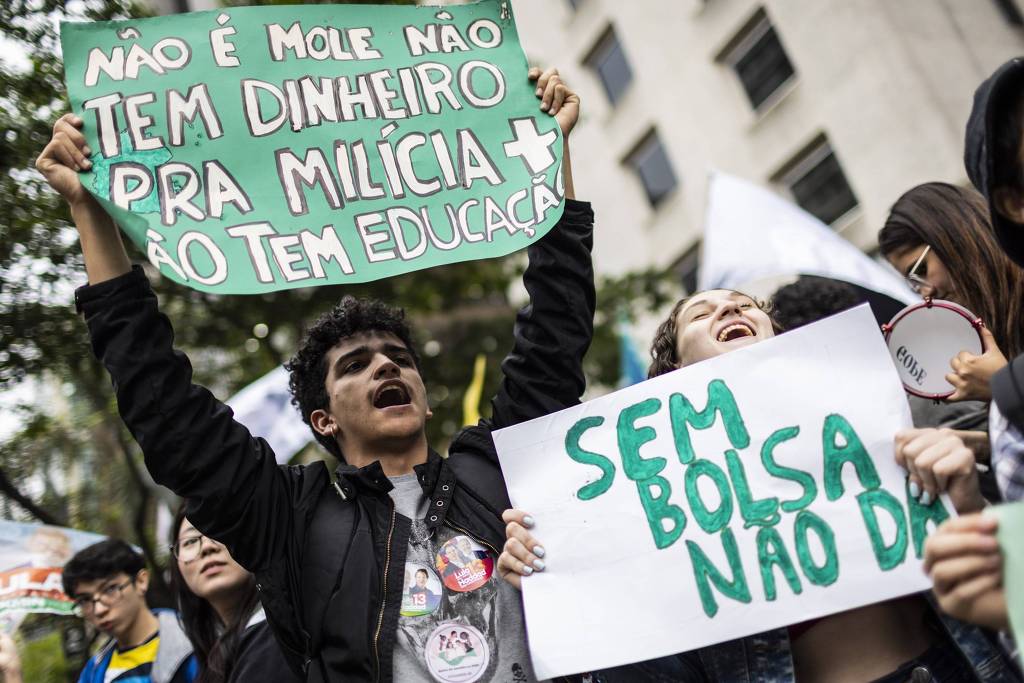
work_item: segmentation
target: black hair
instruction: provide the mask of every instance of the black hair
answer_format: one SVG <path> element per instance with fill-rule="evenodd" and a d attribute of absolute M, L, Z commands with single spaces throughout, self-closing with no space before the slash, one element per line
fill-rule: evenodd
<path fill-rule="evenodd" d="M 845 282 L 828 278 L 813 276 L 800 276 L 796 281 L 779 288 L 771 299 L 773 316 L 778 325 L 785 330 L 792 330 L 856 306 L 861 303 L 862 297 L 854 286 Z"/>
<path fill-rule="evenodd" d="M 993 189 L 1003 187 L 1020 192 L 1024 192 L 1024 165 L 1021 160 L 1022 134 L 1022 127 L 1024 120 L 1024 94 L 1019 87 L 1023 84 L 1019 75 L 1012 87 L 1003 87 L 991 106 L 993 119 L 991 130 L 993 176 L 989 182 L 989 200 Z"/>
<path fill-rule="evenodd" d="M 108 579 L 122 573 L 133 579 L 141 570 L 146 569 L 146 562 L 142 555 L 134 551 L 128 543 L 119 539 L 106 539 L 83 549 L 77 553 L 65 564 L 62 574 L 62 581 L 65 594 L 73 597 L 77 589 L 77 583 Z"/>
<path fill-rule="evenodd" d="M 295 354 L 285 366 L 290 374 L 289 384 L 292 395 L 292 403 L 299 411 L 304 422 L 312 428 L 311 415 L 314 411 L 328 408 L 329 402 L 325 384 L 328 370 L 326 359 L 328 352 L 346 338 L 360 333 L 380 332 L 393 334 L 406 346 L 418 370 L 421 365 L 403 310 L 389 306 L 381 301 L 345 296 L 335 307 L 320 316 L 306 331 Z M 334 456 L 343 460 L 341 449 L 334 438 L 320 434 L 313 430 L 316 440 Z"/>
<path fill-rule="evenodd" d="M 429 578 L 429 574 L 428 573 L 425 569 L 421 568 L 420 568 L 418 569 L 417 569 L 414 575 L 418 576 L 419 573 L 422 573 Z"/>
<path fill-rule="evenodd" d="M 239 602 L 231 623 L 223 624 L 219 616 L 208 601 L 195 595 L 189 588 L 180 571 L 176 558 L 172 557 L 169 564 L 171 580 L 170 585 L 177 602 L 180 620 L 184 631 L 191 642 L 199 665 L 199 674 L 194 683 L 225 683 L 235 665 L 242 636 L 248 621 L 260 604 L 254 576 L 250 574 L 248 584 Z M 171 545 L 176 544 L 182 524 L 185 519 L 185 505 L 181 505 L 175 517 L 171 529 Z"/>

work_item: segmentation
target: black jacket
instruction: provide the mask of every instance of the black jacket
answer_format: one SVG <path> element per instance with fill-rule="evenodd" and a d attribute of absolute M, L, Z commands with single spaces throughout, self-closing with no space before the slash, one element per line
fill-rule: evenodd
<path fill-rule="evenodd" d="M 267 443 L 233 420 L 231 410 L 191 380 L 192 369 L 185 355 L 172 349 L 173 332 L 140 268 L 126 275 L 78 290 L 76 300 L 87 321 L 94 351 L 111 374 L 121 416 L 144 452 L 146 464 L 154 479 L 187 499 L 187 517 L 201 532 L 224 543 L 234 558 L 256 575 L 267 617 L 289 659 L 305 672 L 307 681 L 390 681 L 410 521 L 397 514 L 388 492 L 392 488 L 378 461 L 361 469 L 341 465 L 334 485 L 324 464 L 279 467 Z M 581 362 L 592 336 L 595 299 L 591 258 L 593 216 L 588 204 L 568 201 L 561 222 L 528 249 L 529 264 L 523 278 L 531 302 L 516 315 L 514 347 L 502 364 L 503 380 L 493 403 L 493 417 L 458 434 L 445 460 L 435 453 L 415 470 L 431 506 L 425 522 L 432 526 L 446 525 L 474 538 L 497 555 L 505 539 L 500 513 L 510 505 L 490 432 L 578 404 L 585 385 Z"/>

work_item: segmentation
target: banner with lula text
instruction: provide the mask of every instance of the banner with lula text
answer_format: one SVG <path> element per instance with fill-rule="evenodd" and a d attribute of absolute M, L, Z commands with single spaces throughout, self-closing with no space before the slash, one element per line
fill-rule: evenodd
<path fill-rule="evenodd" d="M 73 612 L 73 602 L 62 591 L 62 567 L 77 552 L 106 538 L 102 535 L 56 526 L 0 520 L 0 624 L 9 632 L 25 613 L 49 613 L 70 616 Z"/>
<path fill-rule="evenodd" d="M 540 112 L 508 0 L 483 0 L 475 4 L 445 7 L 346 5 L 244 7 L 128 21 L 61 24 L 66 83 L 73 111 L 83 118 L 94 165 L 81 180 L 165 276 L 199 290 L 233 294 L 372 280 L 443 264 L 509 254 L 540 238 L 556 223 L 563 209 L 562 134 L 554 118 Z"/>
<path fill-rule="evenodd" d="M 690 366 L 557 413 L 498 431 L 493 435 L 513 505 L 535 517 L 534 536 L 544 544 L 546 569 L 523 580 L 523 598 L 531 654 L 538 679 L 595 670 L 683 652 L 930 588 L 920 562 L 925 535 L 953 512 L 945 498 L 923 506 L 906 492 L 906 474 L 894 461 L 893 434 L 911 424 L 908 403 L 877 325 L 867 305 Z"/>

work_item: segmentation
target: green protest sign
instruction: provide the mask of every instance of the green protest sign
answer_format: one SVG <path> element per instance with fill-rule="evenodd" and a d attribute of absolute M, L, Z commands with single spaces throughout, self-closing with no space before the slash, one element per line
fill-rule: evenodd
<path fill-rule="evenodd" d="M 446 263 L 503 255 L 523 248 L 554 226 L 562 212 L 561 133 L 555 120 L 539 111 L 508 0 L 485 0 L 472 5 L 445 7 L 330 5 L 237 8 L 132 21 L 61 24 L 67 87 L 73 111 L 84 119 L 94 167 L 81 180 L 164 275 L 192 287 L 216 293 L 251 293 L 331 283 L 361 282 Z"/>

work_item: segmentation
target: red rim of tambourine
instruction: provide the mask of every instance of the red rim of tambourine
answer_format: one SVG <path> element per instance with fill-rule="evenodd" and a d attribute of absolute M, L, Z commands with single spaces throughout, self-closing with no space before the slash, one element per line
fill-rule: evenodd
<path fill-rule="evenodd" d="M 984 348 L 984 341 L 980 331 L 984 324 L 982 320 L 967 309 L 955 303 L 944 300 L 935 300 L 927 296 L 922 302 L 910 305 L 900 311 L 887 323 L 880 325 L 887 343 L 892 330 L 899 321 L 910 313 L 921 308 L 930 308 L 935 307 L 948 309 L 960 315 L 970 323 L 978 336 L 980 345 Z M 918 391 L 901 381 L 905 389 L 909 393 L 922 398 L 938 400 L 947 398 L 955 393 L 955 389 L 942 393 L 934 394 Z"/>

